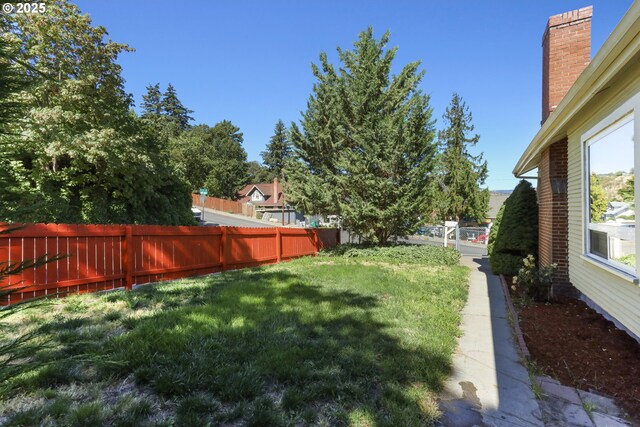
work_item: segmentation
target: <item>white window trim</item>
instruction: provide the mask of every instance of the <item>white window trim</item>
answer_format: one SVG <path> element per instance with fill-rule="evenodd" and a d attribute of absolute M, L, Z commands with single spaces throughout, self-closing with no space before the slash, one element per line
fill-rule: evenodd
<path fill-rule="evenodd" d="M 589 225 L 587 220 L 590 214 L 589 178 L 590 178 L 588 146 L 598 141 L 625 124 L 633 120 L 634 124 L 634 176 L 640 168 L 640 148 L 638 144 L 640 136 L 640 93 L 637 93 L 590 129 L 581 136 L 582 188 L 582 216 L 581 220 L 583 241 L 581 258 L 590 261 L 594 264 L 622 277 L 626 278 L 635 284 L 639 283 L 640 267 L 636 261 L 635 271 L 623 267 L 617 263 L 613 263 L 607 260 L 589 252 L 590 244 Z M 640 218 L 640 203 L 635 203 L 636 233 L 638 229 L 638 222 Z M 640 180 L 635 180 L 634 194 L 640 194 Z M 636 255 L 640 254 L 640 240 L 636 236 L 635 245 Z"/>

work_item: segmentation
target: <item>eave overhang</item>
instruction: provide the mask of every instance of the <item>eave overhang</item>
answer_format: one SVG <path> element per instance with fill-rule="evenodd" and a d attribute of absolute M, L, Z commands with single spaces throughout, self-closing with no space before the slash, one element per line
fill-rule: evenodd
<path fill-rule="evenodd" d="M 580 112 L 602 92 L 609 88 L 621 72 L 640 52 L 640 2 L 634 2 L 593 59 L 576 81 L 555 110 L 550 115 L 524 152 L 512 172 L 517 178 L 538 167 L 541 152 L 550 145 L 568 136 L 568 128 L 574 119 L 579 116 Z"/>

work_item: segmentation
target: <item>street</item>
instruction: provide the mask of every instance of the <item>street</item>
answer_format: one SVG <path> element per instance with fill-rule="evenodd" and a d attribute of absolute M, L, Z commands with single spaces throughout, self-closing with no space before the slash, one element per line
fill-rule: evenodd
<path fill-rule="evenodd" d="M 203 221 L 205 225 L 235 226 L 238 227 L 260 227 L 262 228 L 279 226 L 277 224 L 269 223 L 239 215 L 222 213 L 209 209 L 205 208 L 203 212 Z M 200 206 L 196 206 L 201 211 L 204 209 Z"/>
<path fill-rule="evenodd" d="M 461 242 L 459 248 L 462 255 L 479 256 L 487 256 L 487 245 L 472 244 Z M 442 246 L 443 245 L 442 241 L 433 241 L 418 239 L 411 237 L 407 239 L 400 239 L 400 241 L 413 244 L 426 244 L 438 246 Z M 449 242 L 449 247 L 455 247 L 455 241 L 451 242 Z"/>
<path fill-rule="evenodd" d="M 222 213 L 209 209 L 205 209 L 203 213 L 204 225 L 234 226 L 239 227 L 259 227 L 263 228 L 280 226 L 279 223 L 269 223 L 259 220 L 232 214 Z M 460 244 L 460 251 L 462 255 L 479 256 L 487 256 L 487 249 L 486 245 L 473 244 L 462 242 Z M 402 242 L 413 244 L 427 244 L 437 246 L 442 246 L 442 241 L 438 240 L 426 240 L 413 237 L 399 240 Z M 356 235 L 350 235 L 348 231 L 342 230 L 341 235 L 341 243 L 348 243 L 350 236 L 353 243 L 358 241 Z M 454 248 L 454 242 L 450 241 L 449 246 Z M 202 210 L 202 206 L 197 208 Z"/>

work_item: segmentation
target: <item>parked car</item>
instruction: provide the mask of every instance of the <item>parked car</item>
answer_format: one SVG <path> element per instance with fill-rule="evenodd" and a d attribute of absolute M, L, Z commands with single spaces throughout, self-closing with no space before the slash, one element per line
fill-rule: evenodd
<path fill-rule="evenodd" d="M 428 227 L 427 232 L 427 234 L 431 237 L 435 237 L 439 238 L 443 237 L 443 228 L 438 226 L 431 226 L 433 227 Z"/>
<path fill-rule="evenodd" d="M 331 227 L 341 228 L 342 220 L 342 218 L 338 215 L 327 215 L 328 225 Z"/>
<path fill-rule="evenodd" d="M 476 243 L 487 244 L 488 242 L 489 237 L 488 234 L 481 234 L 475 238 L 471 240 L 472 243 Z"/>
<path fill-rule="evenodd" d="M 202 222 L 203 220 L 203 214 L 201 210 L 197 208 L 193 207 L 192 206 L 191 210 L 194 217 L 198 222 Z"/>

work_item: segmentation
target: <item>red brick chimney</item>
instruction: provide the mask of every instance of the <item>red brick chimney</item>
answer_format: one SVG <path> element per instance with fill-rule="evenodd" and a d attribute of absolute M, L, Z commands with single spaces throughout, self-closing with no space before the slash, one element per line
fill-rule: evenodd
<path fill-rule="evenodd" d="M 273 183 L 273 203 L 276 204 L 278 203 L 278 182 L 279 184 L 277 177 L 275 177 Z"/>
<path fill-rule="evenodd" d="M 593 7 L 590 6 L 549 17 L 543 37 L 543 79 L 542 110 L 542 124 L 548 117 L 555 109 L 590 61 L 590 38 Z"/>

